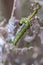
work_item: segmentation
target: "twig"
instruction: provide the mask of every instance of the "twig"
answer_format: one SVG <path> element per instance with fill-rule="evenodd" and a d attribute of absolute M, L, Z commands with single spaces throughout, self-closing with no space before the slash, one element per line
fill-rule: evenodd
<path fill-rule="evenodd" d="M 16 0 L 14 0 L 13 7 L 11 15 L 11 17 L 13 17 L 15 9 L 16 9 L 16 5 L 15 7 L 16 3 Z"/>

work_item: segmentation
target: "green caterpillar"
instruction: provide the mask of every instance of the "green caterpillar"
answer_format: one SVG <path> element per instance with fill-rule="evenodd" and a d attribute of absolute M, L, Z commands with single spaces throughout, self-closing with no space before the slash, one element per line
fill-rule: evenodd
<path fill-rule="evenodd" d="M 20 20 L 20 24 L 26 23 L 25 24 L 29 21 L 28 18 L 25 17 Z"/>

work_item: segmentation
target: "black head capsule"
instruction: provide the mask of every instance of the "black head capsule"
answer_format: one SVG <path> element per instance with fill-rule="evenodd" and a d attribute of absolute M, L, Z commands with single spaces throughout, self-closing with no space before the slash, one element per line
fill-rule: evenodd
<path fill-rule="evenodd" d="M 22 25 L 19 21 L 19 25 L 22 26 Z"/>

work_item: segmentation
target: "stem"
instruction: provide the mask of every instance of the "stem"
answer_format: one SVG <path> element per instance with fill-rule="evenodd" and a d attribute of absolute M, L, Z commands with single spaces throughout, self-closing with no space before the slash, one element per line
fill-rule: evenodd
<path fill-rule="evenodd" d="M 35 10 L 34 11 L 32 14 L 32 16 L 31 14 L 28 18 L 30 21 L 34 15 L 37 14 L 38 10 L 42 7 L 39 5 L 39 7 Z"/>
<path fill-rule="evenodd" d="M 28 18 L 29 22 L 28 20 L 27 24 L 25 24 L 25 25 L 17 34 L 14 39 L 13 44 L 16 45 L 19 40 L 23 35 L 30 26 L 31 25 L 29 21 L 30 21 L 33 16 L 37 13 L 40 8 L 39 6 L 35 11 L 34 9 L 34 13 L 33 11 L 32 16 L 31 14 Z"/>

